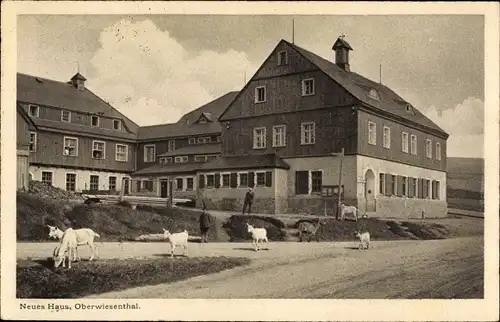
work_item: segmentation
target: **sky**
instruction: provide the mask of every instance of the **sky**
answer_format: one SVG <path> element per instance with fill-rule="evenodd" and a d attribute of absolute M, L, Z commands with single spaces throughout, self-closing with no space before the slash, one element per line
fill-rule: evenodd
<path fill-rule="evenodd" d="M 133 16 L 105 15 L 18 15 L 17 38 L 18 72 L 67 82 L 78 70 L 87 78 L 87 87 L 141 126 L 177 121 L 184 114 L 230 91 L 240 90 L 253 75 L 281 39 L 292 41 L 292 16 L 137 15 Z M 296 44 L 327 59 L 335 59 L 331 47 L 339 35 L 343 34 L 353 49 L 350 55 L 351 70 L 378 82 L 382 64 L 382 83 L 388 86 L 450 134 L 447 150 L 448 157 L 483 157 L 484 109 L 484 21 L 483 16 L 410 16 L 305 16 L 295 16 L 294 40 Z"/>

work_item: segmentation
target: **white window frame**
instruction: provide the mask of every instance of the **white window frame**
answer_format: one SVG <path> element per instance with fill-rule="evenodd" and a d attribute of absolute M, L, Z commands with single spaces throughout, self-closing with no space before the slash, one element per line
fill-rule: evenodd
<path fill-rule="evenodd" d="M 391 130 L 389 127 L 385 126 L 383 126 L 383 147 L 387 149 L 390 149 L 391 147 Z"/>
<path fill-rule="evenodd" d="M 205 185 L 204 184 L 204 189 L 215 189 L 216 184 L 215 183 L 215 173 L 208 173 L 204 175 Z M 214 184 L 213 187 L 208 187 L 208 176 L 213 176 L 214 180 L 213 179 Z"/>
<path fill-rule="evenodd" d="M 432 159 L 432 140 L 430 139 L 426 139 L 425 144 L 425 152 L 426 158 L 428 158 Z"/>
<path fill-rule="evenodd" d="M 418 140 L 416 135 L 412 134 L 410 138 L 410 151 L 412 155 L 417 155 L 418 153 Z M 414 140 L 414 144 L 413 146 L 413 142 Z"/>
<path fill-rule="evenodd" d="M 122 127 L 122 123 L 121 120 L 117 119 L 113 119 L 113 129 L 119 131 L 121 131 Z M 118 124 L 118 126 L 116 129 L 115 124 Z"/>
<path fill-rule="evenodd" d="M 189 176 L 190 177 L 185 177 L 185 191 L 194 191 L 195 189 L 195 177 Z M 188 189 L 188 179 L 192 179 L 193 184 L 192 187 L 193 188 Z"/>
<path fill-rule="evenodd" d="M 301 132 L 301 145 L 311 145 L 315 144 L 315 137 L 316 139 L 315 130 L 315 122 L 303 122 L 302 121 L 300 130 Z M 308 141 L 306 141 L 306 132 L 310 133 L 310 137 Z M 312 125 L 312 129 L 310 129 L 306 131 L 306 126 L 309 126 Z"/>
<path fill-rule="evenodd" d="M 114 186 L 115 184 L 114 190 L 117 190 L 118 184 L 118 177 L 114 175 L 110 176 L 108 178 L 108 190 L 111 190 L 110 180 L 111 178 L 115 178 L 115 182 Z"/>
<path fill-rule="evenodd" d="M 368 122 L 368 143 L 372 145 L 376 145 L 377 137 L 376 132 L 377 128 L 376 123 L 369 121 Z M 373 125 L 373 129 L 371 128 Z"/>
<path fill-rule="evenodd" d="M 51 173 L 51 186 L 53 186 L 54 176 L 54 171 L 48 170 L 42 170 L 41 173 L 41 182 L 43 182 L 43 174 L 46 173 Z"/>
<path fill-rule="evenodd" d="M 29 148 L 28 146 L 29 152 L 36 152 L 37 150 L 37 132 L 30 131 L 29 134 Z M 33 143 L 32 141 L 32 133 L 34 136 Z M 32 143 L 34 148 L 32 150 L 31 147 Z"/>
<path fill-rule="evenodd" d="M 435 157 L 436 155 L 436 160 L 440 160 L 439 161 L 442 159 L 441 152 L 441 146 L 440 142 L 436 142 L 436 150 Z"/>
<path fill-rule="evenodd" d="M 189 138 L 188 140 L 188 144 L 196 144 L 196 138 Z"/>
<path fill-rule="evenodd" d="M 287 50 L 283 50 L 278 52 L 278 57 L 277 62 L 278 60 L 278 66 L 288 65 L 288 52 Z M 285 62 L 281 61 L 281 55 L 284 54 L 284 61 Z"/>
<path fill-rule="evenodd" d="M 263 103 L 267 101 L 267 91 L 266 86 L 258 86 L 256 87 L 255 88 L 255 94 L 254 92 L 255 103 Z M 263 89 L 264 96 L 263 100 L 259 100 L 259 90 L 262 89 Z"/>
<path fill-rule="evenodd" d="M 209 154 L 211 155 L 206 155 L 206 161 L 209 162 L 211 162 L 207 159 L 210 157 L 214 157 L 215 160 L 217 158 L 221 155 L 215 154 Z"/>
<path fill-rule="evenodd" d="M 238 172 L 237 179 L 237 187 L 240 188 L 248 188 L 249 186 L 249 181 L 248 183 L 249 177 L 249 172 L 241 171 L 243 172 Z M 241 186 L 241 180 L 240 175 L 242 174 L 246 174 L 247 178 L 247 185 L 245 186 Z"/>
<path fill-rule="evenodd" d="M 401 176 L 403 179 L 403 181 L 405 185 L 405 191 L 402 192 L 402 197 L 408 197 L 409 191 L 409 180 L 408 176 Z"/>
<path fill-rule="evenodd" d="M 79 143 L 78 138 L 66 136 L 64 136 L 63 139 L 63 156 L 72 157 L 78 157 L 78 149 Z M 75 155 L 65 154 L 66 146 L 66 141 L 67 139 L 71 140 L 75 140 Z"/>
<path fill-rule="evenodd" d="M 409 134 L 406 132 L 402 132 L 402 152 L 407 153 L 409 152 Z"/>
<path fill-rule="evenodd" d="M 231 172 L 224 172 L 220 173 L 220 187 L 223 188 L 231 188 Z M 226 186 L 223 185 L 223 176 L 225 175 L 229 176 L 229 184 Z"/>
<path fill-rule="evenodd" d="M 172 162 L 172 157 L 159 157 L 159 164 L 171 164 Z M 170 160 L 168 163 L 167 160 Z M 164 162 L 161 161 L 164 160 Z"/>
<path fill-rule="evenodd" d="M 413 180 L 409 180 L 410 184 L 416 183 L 415 184 L 415 186 L 413 192 L 413 196 L 410 198 L 418 198 L 418 188 L 419 190 L 418 182 L 419 182 L 417 177 L 412 177 L 411 179 Z"/>
<path fill-rule="evenodd" d="M 175 140 L 168 140 L 168 152 L 172 152 L 175 151 L 176 147 Z"/>
<path fill-rule="evenodd" d="M 71 111 L 67 110 L 63 110 L 65 109 L 61 110 L 61 122 L 70 123 L 71 123 Z M 66 121 L 64 118 L 64 113 L 67 112 L 68 114 L 68 118 Z"/>
<path fill-rule="evenodd" d="M 257 127 L 253 129 L 253 149 L 265 149 L 267 146 L 267 128 L 265 127 Z M 260 136 L 262 137 L 261 142 L 261 146 L 259 146 L 258 147 L 257 142 L 258 144 L 257 137 Z M 261 134 L 259 135 L 258 136 L 257 131 L 261 131 Z"/>
<path fill-rule="evenodd" d="M 188 156 L 175 156 L 174 161 L 174 163 L 188 163 Z"/>
<path fill-rule="evenodd" d="M 266 171 L 255 171 L 254 180 L 253 186 L 256 187 L 266 187 Z M 258 174 L 263 174 L 264 178 L 264 183 L 262 185 L 258 185 L 258 179 L 257 181 Z"/>
<path fill-rule="evenodd" d="M 186 180 L 185 179 L 184 177 L 176 177 L 175 180 L 175 187 L 176 191 L 185 191 L 185 184 L 184 184 Z M 181 180 L 182 184 L 182 188 L 180 190 L 178 184 L 178 180 Z"/>
<path fill-rule="evenodd" d="M 378 174 L 377 183 L 378 183 L 377 188 L 379 191 L 378 190 L 378 195 L 382 197 L 387 196 L 385 195 L 386 191 L 386 186 L 385 182 L 386 182 L 385 176 L 389 173 L 380 171 Z M 381 191 L 380 186 L 380 175 L 382 175 L 383 173 L 384 178 L 382 188 L 383 188 Z"/>
<path fill-rule="evenodd" d="M 205 155 L 195 155 L 194 160 L 194 162 L 202 163 L 207 161 L 207 156 Z M 201 160 L 202 159 L 204 160 Z"/>
<path fill-rule="evenodd" d="M 302 79 L 301 84 L 302 96 L 311 96 L 315 95 L 315 79 L 313 78 Z M 308 82 L 311 81 L 312 83 L 311 88 L 312 86 L 312 92 L 310 93 L 306 93 L 306 89 L 307 89 L 306 83 Z"/>
<path fill-rule="evenodd" d="M 91 189 L 92 181 L 92 177 L 97 177 L 97 190 L 96 188 L 97 192 L 99 190 L 100 182 L 100 176 L 97 174 L 90 174 L 89 177 L 89 190 L 93 190 Z M 109 184 L 109 181 L 108 182 Z"/>
<path fill-rule="evenodd" d="M 39 117 L 40 108 L 39 105 L 33 104 L 29 104 L 28 107 L 28 112 L 29 116 L 34 117 Z M 31 107 L 36 107 L 36 112 L 35 114 L 37 115 L 32 115 L 31 112 Z"/>
<path fill-rule="evenodd" d="M 313 188 L 312 179 L 312 172 L 321 172 L 321 178 L 323 183 L 323 179 L 324 171 L 321 169 L 312 169 L 314 170 L 309 170 L 308 175 L 308 195 L 314 195 L 321 194 L 321 191 L 313 193 L 312 188 Z"/>
<path fill-rule="evenodd" d="M 115 161 L 120 162 L 128 162 L 128 145 L 124 144 L 117 143 L 116 145 L 115 143 Z M 119 159 L 119 155 L 118 146 L 125 147 L 125 152 L 124 150 L 125 155 L 125 159 L 123 160 Z"/>
<path fill-rule="evenodd" d="M 90 123 L 91 127 L 99 127 L 100 123 L 100 117 L 96 115 L 91 115 L 91 121 Z M 97 125 L 93 125 L 93 121 L 92 123 L 93 118 L 97 118 Z"/>
<path fill-rule="evenodd" d="M 368 94 L 368 96 L 374 99 L 378 100 L 380 99 L 378 93 L 379 92 L 375 89 L 374 88 L 370 89 L 370 90 Z"/>
<path fill-rule="evenodd" d="M 144 146 L 144 151 L 143 149 L 144 154 L 143 161 L 144 159 L 144 163 L 150 163 L 155 162 L 156 158 L 156 148 L 155 144 L 148 144 Z M 152 147 L 153 149 L 153 151 L 152 156 L 153 154 L 152 160 L 148 160 L 147 157 L 147 149 Z"/>
<path fill-rule="evenodd" d="M 74 175 L 75 176 L 75 180 L 74 185 L 75 183 L 75 187 L 74 191 L 76 192 L 77 190 L 78 184 L 77 186 L 78 180 L 78 175 L 74 172 L 66 172 L 65 175 L 65 191 L 69 191 L 67 190 L 68 178 L 68 174 Z"/>
<path fill-rule="evenodd" d="M 275 147 L 285 147 L 286 145 L 286 125 L 277 125 L 273 126 L 273 133 L 272 146 Z M 282 133 L 277 133 L 277 129 L 282 129 Z M 278 142 L 277 137 L 281 138 L 281 142 Z"/>
<path fill-rule="evenodd" d="M 101 160 L 105 160 L 106 158 L 106 142 L 104 141 L 97 140 L 93 140 L 92 143 L 92 156 L 91 154 L 92 159 Z M 100 150 L 96 150 L 94 146 L 95 143 L 101 143 L 103 144 L 102 157 L 103 158 L 95 158 L 94 155 L 94 151 L 98 151 Z"/>

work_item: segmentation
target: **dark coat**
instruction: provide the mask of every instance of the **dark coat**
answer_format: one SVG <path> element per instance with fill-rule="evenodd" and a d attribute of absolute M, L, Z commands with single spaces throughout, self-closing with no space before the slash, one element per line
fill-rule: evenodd
<path fill-rule="evenodd" d="M 209 228 L 211 220 L 209 214 L 204 211 L 203 211 L 199 218 L 200 227 L 203 228 Z"/>
<path fill-rule="evenodd" d="M 252 203 L 254 198 L 254 196 L 253 192 L 248 191 L 245 196 L 245 202 L 248 203 Z"/>

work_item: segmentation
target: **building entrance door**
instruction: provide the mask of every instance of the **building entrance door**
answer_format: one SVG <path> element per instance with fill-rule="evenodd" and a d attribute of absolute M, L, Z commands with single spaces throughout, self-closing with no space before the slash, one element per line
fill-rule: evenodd
<path fill-rule="evenodd" d="M 168 196 L 168 180 L 161 180 L 161 186 L 160 193 L 162 198 L 167 198 Z"/>
<path fill-rule="evenodd" d="M 376 211 L 376 204 L 374 188 L 375 188 L 375 176 L 372 170 L 370 169 L 366 171 L 365 176 L 365 190 L 366 208 L 366 212 L 372 212 Z"/>

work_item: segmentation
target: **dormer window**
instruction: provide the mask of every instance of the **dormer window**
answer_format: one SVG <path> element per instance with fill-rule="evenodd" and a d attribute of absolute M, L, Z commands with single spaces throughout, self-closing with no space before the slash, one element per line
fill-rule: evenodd
<path fill-rule="evenodd" d="M 406 111 L 408 112 L 412 112 L 412 110 L 411 105 L 407 104 L 406 107 Z"/>
<path fill-rule="evenodd" d="M 66 110 L 62 110 L 61 113 L 61 121 L 64 122 L 68 122 L 69 124 L 71 117 L 71 112 Z"/>
<path fill-rule="evenodd" d="M 33 117 L 39 117 L 39 107 L 38 105 L 30 104 L 29 107 L 29 115 Z"/>
<path fill-rule="evenodd" d="M 375 89 L 371 89 L 368 94 L 368 96 L 374 99 L 378 100 L 380 99 L 378 93 Z"/>
<path fill-rule="evenodd" d="M 199 119 L 199 123 L 202 124 L 207 123 L 207 119 L 205 117 L 202 117 Z"/>
<path fill-rule="evenodd" d="M 99 117 L 94 115 L 92 115 L 91 118 L 91 126 L 96 127 L 100 126 L 99 125 Z"/>
<path fill-rule="evenodd" d="M 121 120 L 113 120 L 113 126 L 114 130 L 121 130 Z"/>
<path fill-rule="evenodd" d="M 287 51 L 281 51 L 279 52 L 278 53 L 278 65 L 286 65 L 288 62 L 288 58 Z"/>

